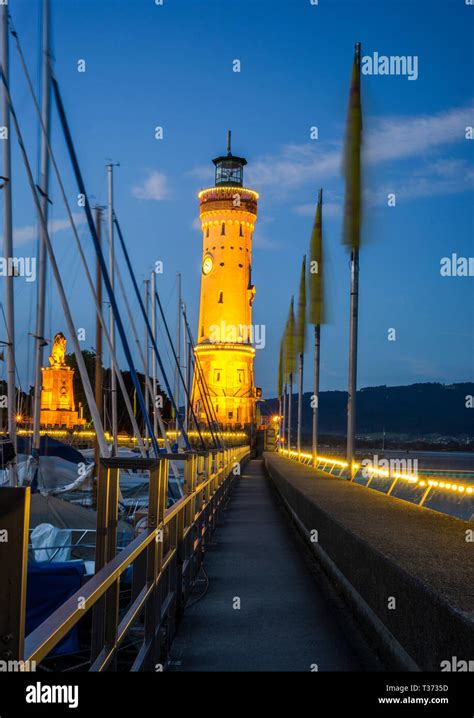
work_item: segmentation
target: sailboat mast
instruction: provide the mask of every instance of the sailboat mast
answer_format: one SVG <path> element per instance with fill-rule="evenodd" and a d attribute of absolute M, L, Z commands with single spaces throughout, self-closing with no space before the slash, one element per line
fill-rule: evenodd
<path fill-rule="evenodd" d="M 103 408 L 102 404 L 103 386 L 102 359 L 102 354 L 103 350 L 102 343 L 102 329 L 100 312 L 102 307 L 102 274 L 99 260 L 96 258 L 96 283 L 97 303 L 98 305 L 96 317 L 95 362 L 95 400 L 101 420 L 103 420 Z M 102 228 L 102 208 L 97 206 L 95 211 L 96 217 L 96 228 L 98 241 L 101 243 Z M 100 447 L 96 435 L 94 451 L 96 471 L 98 477 L 98 470 L 100 454 Z"/>
<path fill-rule="evenodd" d="M 184 404 L 184 425 L 187 432 L 188 430 L 189 399 L 191 390 L 189 380 L 189 352 L 184 323 L 183 321 L 183 335 L 182 342 L 183 351 L 182 372 L 185 379 Z M 186 309 L 186 305 L 182 301 L 181 309 L 181 313 L 185 313 Z"/>
<path fill-rule="evenodd" d="M 180 360 L 181 348 L 181 304 L 182 300 L 181 295 L 181 275 L 178 271 L 177 276 L 177 333 L 176 348 L 177 362 L 175 378 L 176 393 L 175 398 L 176 409 L 179 414 L 180 390 Z M 178 439 L 179 431 L 179 426 L 178 415 L 176 418 L 176 440 Z"/>
<path fill-rule="evenodd" d="M 113 216 L 114 212 L 113 207 L 113 163 L 107 164 L 108 192 L 108 220 L 109 242 L 109 274 L 111 287 L 114 291 L 114 280 L 115 276 L 114 261 L 114 225 Z M 112 448 L 112 456 L 116 456 L 118 452 L 118 443 L 117 434 L 118 430 L 117 407 L 117 382 L 115 372 L 111 361 L 111 408 L 112 430 L 113 443 Z M 109 306 L 109 331 L 111 342 L 111 349 L 115 355 L 116 348 L 115 329 L 115 323 L 112 305 Z"/>
<path fill-rule="evenodd" d="M 48 198 L 50 165 L 49 148 L 51 95 L 50 74 L 51 70 L 50 61 L 50 23 L 49 0 L 43 0 L 42 96 L 42 121 L 40 177 L 39 181 L 41 210 L 47 225 L 48 218 Z M 45 328 L 45 317 L 46 273 L 47 264 L 46 245 L 41 222 L 39 229 L 38 267 L 37 310 L 35 340 L 35 367 L 33 421 L 33 450 L 38 450 L 40 445 L 40 418 L 42 379 L 43 353 Z"/>
<path fill-rule="evenodd" d="M 158 437 L 158 422 L 156 400 L 157 402 L 157 369 L 155 353 L 152 351 L 152 395 L 151 399 L 153 403 L 153 428 L 155 437 Z M 156 301 L 155 297 L 156 293 L 156 272 L 152 269 L 151 276 L 151 297 L 152 319 L 152 334 L 154 342 L 156 342 L 157 323 L 156 322 Z"/>
<path fill-rule="evenodd" d="M 144 397 L 146 414 L 148 414 L 149 410 L 149 393 L 147 384 L 149 376 L 149 347 L 148 328 L 145 322 L 144 333 L 144 370 L 145 374 L 144 381 Z M 149 313 L 149 279 L 144 279 L 144 305 L 147 318 Z M 147 425 L 145 421 L 145 445 L 148 450 L 149 442 L 149 433 Z"/>
<path fill-rule="evenodd" d="M 4 257 L 8 259 L 13 257 L 12 210 L 11 159 L 10 112 L 8 93 L 6 86 L 9 82 L 9 68 L 8 5 L 0 6 L 1 14 L 1 60 L 4 79 L 2 95 L 2 123 L 6 136 L 3 144 L 3 213 L 4 217 L 3 226 L 3 247 Z M 5 305 L 7 340 L 6 350 L 7 356 L 7 400 L 8 432 L 16 453 L 17 448 L 16 431 L 16 399 L 15 376 L 15 345 L 14 322 L 14 299 L 13 274 L 9 271 L 5 279 Z M 14 464 L 11 474 L 11 484 L 16 484 L 16 469 Z"/>

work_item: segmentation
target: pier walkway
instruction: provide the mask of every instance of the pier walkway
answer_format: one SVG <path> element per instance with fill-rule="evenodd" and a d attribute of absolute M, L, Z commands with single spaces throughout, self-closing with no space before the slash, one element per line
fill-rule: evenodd
<path fill-rule="evenodd" d="M 346 612 L 337 604 L 338 600 L 309 558 L 309 552 L 296 534 L 270 480 L 265 473 L 262 460 L 252 460 L 246 466 L 241 477 L 235 480 L 230 500 L 222 524 L 218 526 L 204 563 L 206 577 L 190 598 L 171 650 L 171 670 L 192 671 L 306 671 L 317 670 L 353 670 L 374 669 L 375 662 Z"/>

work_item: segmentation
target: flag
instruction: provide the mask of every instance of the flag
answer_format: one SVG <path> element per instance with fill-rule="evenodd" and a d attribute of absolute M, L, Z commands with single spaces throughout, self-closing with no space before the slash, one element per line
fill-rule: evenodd
<path fill-rule="evenodd" d="M 345 193 L 345 198 L 343 228 L 343 242 L 352 249 L 358 249 L 360 245 L 361 207 L 361 167 L 360 158 L 362 139 L 362 119 L 360 81 L 360 43 L 356 43 L 352 72 L 347 122 L 344 157 Z"/>
<path fill-rule="evenodd" d="M 320 189 L 311 238 L 310 249 L 309 278 L 308 277 L 309 291 L 309 322 L 315 325 L 321 325 L 324 321 L 324 292 L 323 269 L 322 225 L 322 189 Z"/>
<path fill-rule="evenodd" d="M 299 292 L 297 314 L 295 340 L 295 350 L 296 354 L 304 354 L 305 349 L 306 329 L 306 256 L 303 257 L 301 270 Z"/>
<path fill-rule="evenodd" d="M 283 393 L 284 366 L 284 342 L 285 338 L 283 334 L 280 344 L 279 356 L 278 377 L 278 392 L 276 396 L 281 397 Z"/>
<path fill-rule="evenodd" d="M 294 299 L 292 295 L 288 317 L 285 329 L 284 365 L 285 377 L 287 378 L 295 372 L 296 365 L 295 350 L 295 326 L 294 303 Z"/>

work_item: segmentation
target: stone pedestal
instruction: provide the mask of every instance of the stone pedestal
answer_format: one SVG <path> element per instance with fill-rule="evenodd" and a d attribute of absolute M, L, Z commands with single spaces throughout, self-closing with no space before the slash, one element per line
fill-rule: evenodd
<path fill-rule="evenodd" d="M 75 408 L 73 386 L 73 382 L 74 370 L 66 366 L 54 366 L 42 369 L 42 383 L 40 423 L 44 426 L 51 426 L 71 428 L 85 424 L 85 420 L 81 418 Z"/>

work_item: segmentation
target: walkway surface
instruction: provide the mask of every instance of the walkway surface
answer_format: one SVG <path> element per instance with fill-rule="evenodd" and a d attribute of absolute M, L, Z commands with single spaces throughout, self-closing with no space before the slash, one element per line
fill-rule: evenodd
<path fill-rule="evenodd" d="M 270 480 L 263 474 L 263 461 L 253 460 L 245 466 L 245 472 L 235 483 L 222 525 L 218 526 L 213 538 L 214 544 L 206 555 L 204 566 L 209 582 L 207 590 L 197 602 L 198 593 L 191 596 L 172 648 L 171 671 L 312 671 L 316 663 L 319 671 L 336 670 L 362 670 L 367 667 L 367 650 L 361 638 L 342 611 L 336 609 L 326 587 L 316 579 L 315 570 L 302 550 L 302 546 L 278 501 Z M 201 592 L 206 589 L 203 581 Z"/>

